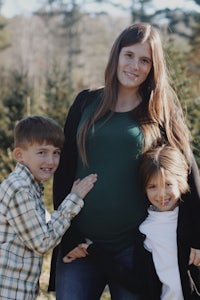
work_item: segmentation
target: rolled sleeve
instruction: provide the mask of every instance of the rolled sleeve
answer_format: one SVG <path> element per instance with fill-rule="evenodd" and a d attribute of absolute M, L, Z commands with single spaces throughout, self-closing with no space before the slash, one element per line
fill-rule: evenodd
<path fill-rule="evenodd" d="M 70 193 L 64 200 L 61 204 L 58 209 L 62 211 L 62 215 L 68 219 L 69 221 L 75 217 L 80 211 L 84 204 L 83 200 L 78 195 L 74 193 Z"/>

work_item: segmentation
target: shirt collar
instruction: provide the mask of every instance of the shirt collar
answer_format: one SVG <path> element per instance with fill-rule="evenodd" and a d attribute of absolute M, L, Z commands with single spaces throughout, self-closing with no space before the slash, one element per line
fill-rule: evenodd
<path fill-rule="evenodd" d="M 19 174 L 19 175 L 27 180 L 29 185 L 31 185 L 35 190 L 35 191 L 38 195 L 39 196 L 43 196 L 44 192 L 44 186 L 42 182 L 37 182 L 28 167 L 21 163 L 17 163 L 15 170 L 15 172 Z"/>

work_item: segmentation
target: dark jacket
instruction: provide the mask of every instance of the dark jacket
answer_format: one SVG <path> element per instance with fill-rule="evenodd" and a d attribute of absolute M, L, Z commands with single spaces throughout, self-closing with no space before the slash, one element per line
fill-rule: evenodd
<path fill-rule="evenodd" d="M 184 295 L 185 299 L 190 299 L 190 284 L 187 273 L 190 247 L 200 249 L 200 219 L 199 215 L 200 211 L 200 181 L 198 169 L 195 160 L 193 160 L 192 169 L 189 177 L 189 181 L 191 192 L 186 194 L 182 197 L 183 200 L 180 206 L 177 232 L 178 240 L 178 247 L 179 251 L 178 255 L 180 272 Z M 77 157 L 76 132 L 84 107 L 93 101 L 101 102 L 101 100 L 103 89 L 93 91 L 85 90 L 79 93 L 69 111 L 66 121 L 64 130 L 65 134 L 65 142 L 61 157 L 60 163 L 58 169 L 55 174 L 53 188 L 54 204 L 55 210 L 70 191 L 75 177 Z M 60 245 L 62 255 L 66 254 L 75 247 L 79 243 L 83 241 L 81 236 L 79 241 L 76 234 L 74 234 L 73 220 L 72 224 L 65 234 Z M 54 249 L 52 259 L 49 287 L 49 291 L 55 290 L 55 266 L 58 247 Z"/>
<path fill-rule="evenodd" d="M 101 245 L 94 243 L 89 246 L 87 250 L 90 258 L 99 268 L 104 274 L 108 281 L 112 280 L 118 283 L 132 292 L 136 292 L 142 295 L 141 300 L 160 300 L 162 285 L 157 275 L 153 261 L 152 254 L 144 248 L 143 244 L 144 242 L 145 236 L 138 231 L 138 233 L 134 245 L 134 255 L 137 259 L 135 262 L 134 268 L 135 269 L 131 270 L 124 266 L 116 262 L 115 259 L 102 249 Z M 200 269 L 192 265 L 187 267 L 185 271 L 183 271 L 184 261 L 181 264 L 182 283 L 183 287 L 184 299 L 199 299 L 200 295 Z M 190 272 L 190 276 L 188 276 L 188 272 Z M 182 248 L 181 251 L 185 251 Z M 189 252 L 185 252 L 189 254 Z"/>

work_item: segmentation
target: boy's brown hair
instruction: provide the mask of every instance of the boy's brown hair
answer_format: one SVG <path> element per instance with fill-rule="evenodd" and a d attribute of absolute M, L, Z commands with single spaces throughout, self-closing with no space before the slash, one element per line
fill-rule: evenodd
<path fill-rule="evenodd" d="M 28 145 L 35 143 L 35 142 L 41 144 L 45 143 L 50 144 L 61 149 L 62 149 L 64 142 L 64 134 L 62 129 L 58 123 L 52 119 L 48 117 L 45 117 L 37 115 L 32 115 L 34 116 L 29 116 L 25 118 L 24 118 L 18 122 L 14 130 L 14 147 L 20 147 L 25 149 Z"/>

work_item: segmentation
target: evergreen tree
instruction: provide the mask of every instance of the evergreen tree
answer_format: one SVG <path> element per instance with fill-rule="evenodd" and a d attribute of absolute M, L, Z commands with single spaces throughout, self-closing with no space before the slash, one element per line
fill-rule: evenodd
<path fill-rule="evenodd" d="M 191 50 L 188 43 L 187 47 L 183 41 L 177 44 L 177 40 L 170 37 L 166 43 L 167 47 L 166 52 L 168 55 L 167 59 L 170 67 L 170 75 L 172 82 L 172 84 L 178 95 L 184 112 L 187 123 L 191 132 L 192 144 L 193 151 L 197 162 L 200 168 L 200 104 L 200 99 L 197 93 L 198 84 L 196 72 L 191 73 L 191 63 L 192 65 Z M 185 51 L 182 50 L 185 49 Z"/>
<path fill-rule="evenodd" d="M 32 90 L 29 83 L 27 72 L 12 71 L 6 75 L 8 76 L 6 78 L 4 73 L 4 76 L 3 80 L 4 84 L 0 89 L 1 94 L 2 108 L 0 115 L 2 115 L 2 118 L 0 122 L 1 127 L 0 142 L 1 148 L 0 157 L 1 155 L 0 172 L 1 176 L 8 173 L 12 170 L 14 163 L 12 157 L 11 152 L 13 148 L 13 130 L 18 120 L 19 120 L 27 115 L 27 99 L 31 96 Z M 1 181 L 3 177 L 0 177 Z"/>
<path fill-rule="evenodd" d="M 55 63 L 52 72 L 47 74 L 46 82 L 45 97 L 45 113 L 50 117 L 54 119 L 62 126 L 64 126 L 64 124 L 66 117 L 70 104 L 70 99 L 72 99 L 72 93 L 71 89 L 68 88 L 68 82 L 66 74 L 66 72 L 63 72 L 57 63 Z"/>
<path fill-rule="evenodd" d="M 7 32 L 6 31 L 7 22 L 6 18 L 4 18 L 1 14 L 0 16 L 0 51 L 3 50 L 8 47 L 11 46 L 10 38 Z"/>
<path fill-rule="evenodd" d="M 192 96 L 190 99 L 190 104 L 188 112 L 190 116 L 191 127 L 194 138 L 194 152 L 199 166 L 200 168 L 200 98 L 199 94 L 200 90 L 199 80 L 200 76 L 200 54 L 199 50 L 200 46 L 200 39 L 199 35 L 200 29 L 200 13 L 196 12 L 194 14 L 194 18 L 192 26 L 192 36 L 190 40 L 191 51 L 188 56 L 188 62 L 189 68 L 188 73 L 188 77 L 193 79 L 190 86 Z M 196 4 L 200 6 L 200 0 L 195 0 Z"/>

